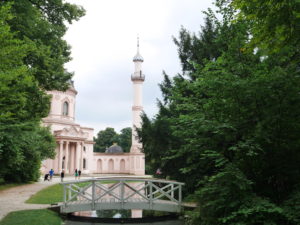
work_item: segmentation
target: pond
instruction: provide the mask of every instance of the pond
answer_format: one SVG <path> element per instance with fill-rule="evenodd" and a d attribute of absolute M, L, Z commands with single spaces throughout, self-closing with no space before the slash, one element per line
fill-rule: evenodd
<path fill-rule="evenodd" d="M 100 225 L 121 224 L 125 224 L 129 225 L 133 224 L 156 225 L 182 225 L 184 224 L 182 220 L 178 219 L 178 215 L 176 214 L 155 211 L 139 210 L 103 210 L 99 211 L 95 211 L 77 212 L 72 214 L 68 214 L 68 216 L 64 224 L 67 225 Z"/>

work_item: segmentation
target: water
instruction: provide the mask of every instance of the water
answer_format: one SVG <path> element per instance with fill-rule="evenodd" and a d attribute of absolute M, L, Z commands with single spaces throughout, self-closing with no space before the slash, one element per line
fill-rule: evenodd
<path fill-rule="evenodd" d="M 152 211 L 132 210 L 102 210 L 100 211 L 77 212 L 70 215 L 65 221 L 64 225 L 112 225 L 121 224 L 134 225 L 138 224 L 149 225 L 182 225 L 184 224 L 181 220 L 177 219 L 175 214 L 166 213 L 164 212 Z"/>
<path fill-rule="evenodd" d="M 146 225 L 183 225 L 184 223 L 178 220 L 172 220 L 156 222 L 151 222 L 129 223 L 125 223 L 121 222 L 117 223 L 116 222 L 112 223 L 105 223 L 89 222 L 71 221 L 67 221 L 69 220 L 65 221 L 64 225 L 114 225 L 118 224 L 135 225 L 139 224 Z"/>

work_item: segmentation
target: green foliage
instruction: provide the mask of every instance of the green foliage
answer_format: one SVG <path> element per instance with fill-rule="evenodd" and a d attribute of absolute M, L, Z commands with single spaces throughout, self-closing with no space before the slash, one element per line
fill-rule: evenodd
<path fill-rule="evenodd" d="M 300 213 L 299 215 L 300 209 L 300 190 L 299 186 L 296 186 L 293 192 L 290 193 L 288 197 L 283 203 L 282 205 L 283 211 L 287 218 L 295 224 L 300 224 Z"/>
<path fill-rule="evenodd" d="M 132 137 L 132 131 L 130 127 L 126 127 L 128 128 L 123 128 L 120 132 L 120 134 L 118 136 L 118 142 L 119 146 L 121 146 L 124 152 L 130 152 L 131 145 L 132 139 L 131 141 Z"/>
<path fill-rule="evenodd" d="M 0 143 L 1 141 L 0 150 L 0 175 L 8 182 L 25 182 L 38 180 L 40 176 L 39 169 L 40 171 L 41 161 L 47 158 L 54 158 L 55 141 L 48 128 L 40 127 L 40 125 L 36 123 L 30 123 L 28 124 L 22 124 L 11 126 L 5 126 L 0 128 Z M 27 163 L 29 159 L 31 163 Z"/>
<path fill-rule="evenodd" d="M 252 25 L 250 31 L 253 35 L 251 42 L 252 46 L 263 48 L 267 51 L 277 52 L 289 45 L 299 45 L 300 37 L 299 38 L 300 26 L 299 28 L 300 20 L 300 2 L 297 0 L 280 0 L 258 1 L 236 0 L 232 0 L 231 3 L 235 9 L 240 10 L 236 17 L 239 20 L 245 19 L 251 22 Z M 299 51 L 289 49 L 290 53 L 295 51 L 299 55 Z M 218 0 L 219 4 L 224 4 L 224 0 Z"/>
<path fill-rule="evenodd" d="M 117 139 L 117 134 L 113 128 L 112 128 L 109 127 L 104 130 L 100 130 L 97 135 L 97 138 L 94 138 L 95 143 L 96 142 L 94 146 L 94 151 L 97 152 L 105 152 L 106 148 L 110 147 L 113 143 L 117 142 L 118 138 Z"/>
<path fill-rule="evenodd" d="M 0 225 L 60 225 L 62 222 L 62 220 L 56 212 L 49 210 L 45 209 L 41 209 L 39 210 L 26 210 L 13 212 L 8 214 L 4 219 L 0 221 Z"/>
<path fill-rule="evenodd" d="M 64 69 L 64 64 L 70 61 L 70 48 L 63 37 L 67 29 L 66 22 L 70 23 L 74 20 L 77 20 L 84 15 L 84 11 L 81 7 L 68 3 L 66 3 L 61 0 L 50 1 L 44 0 L 24 0 L 20 1 L 16 0 L 0 0 L 0 6 L 4 5 L 8 2 L 12 3 L 11 5 L 12 19 L 8 21 L 12 31 L 16 33 L 16 37 L 31 46 L 31 50 L 23 59 L 24 64 L 28 67 L 41 88 L 49 90 L 55 89 L 58 90 L 65 90 L 68 86 L 68 81 L 72 78 L 72 73 L 68 72 Z"/>
<path fill-rule="evenodd" d="M 300 58 L 296 57 L 299 52 L 299 32 L 294 31 L 289 33 L 288 27 L 279 34 L 263 30 L 264 25 L 271 22 L 268 15 L 279 9 L 279 16 L 289 12 L 282 10 L 287 7 L 289 1 L 273 4 L 268 2 L 262 3 L 258 1 L 219 1 L 217 3 L 222 20 L 217 20 L 210 9 L 207 13 L 206 24 L 197 37 L 184 29 L 180 31 L 179 40 L 175 39 L 182 65 L 183 74 L 179 74 L 171 79 L 164 73 L 164 82 L 160 85 L 163 95 L 163 102 L 159 102 L 159 112 L 152 120 L 143 115 L 143 126 L 139 134 L 143 142 L 149 172 L 153 173 L 158 168 L 162 168 L 163 176 L 185 182 L 185 194 L 197 195 L 199 209 L 191 213 L 192 223 L 209 225 L 220 224 L 238 224 L 242 225 L 271 224 L 299 224 L 299 207 L 294 206 L 299 204 L 300 166 L 300 145 L 298 135 L 300 131 L 300 77 L 299 64 Z M 298 19 L 294 17 L 287 21 L 281 20 L 282 25 Z M 263 14 L 253 9 L 254 5 L 263 9 Z M 268 40 L 273 36 L 276 40 L 275 44 Z M 246 14 L 248 9 L 256 15 Z M 275 48 L 271 50 L 267 49 L 274 44 Z"/>
<path fill-rule="evenodd" d="M 130 151 L 131 143 L 131 128 L 124 128 L 120 131 L 120 135 L 112 128 L 109 127 L 104 130 L 100 130 L 98 133 L 96 138 L 94 138 L 95 143 L 94 147 L 94 151 L 97 152 L 105 152 L 106 149 L 115 143 L 116 143 L 122 148 L 124 152 L 128 152 Z"/>

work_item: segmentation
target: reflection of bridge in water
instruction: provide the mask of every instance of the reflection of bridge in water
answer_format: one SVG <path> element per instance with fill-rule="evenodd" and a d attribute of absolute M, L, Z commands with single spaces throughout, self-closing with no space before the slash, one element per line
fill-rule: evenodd
<path fill-rule="evenodd" d="M 61 213 L 66 213 L 82 211 L 122 209 L 132 209 L 151 210 L 171 212 L 180 212 L 182 207 L 182 187 L 183 183 L 172 181 L 157 179 L 138 178 L 126 177 L 106 177 L 104 178 L 100 178 L 62 183 L 64 192 L 64 202 L 60 209 Z"/>

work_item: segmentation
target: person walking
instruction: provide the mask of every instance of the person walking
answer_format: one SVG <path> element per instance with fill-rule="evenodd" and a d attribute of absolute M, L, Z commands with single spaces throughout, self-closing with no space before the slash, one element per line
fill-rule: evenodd
<path fill-rule="evenodd" d="M 75 174 L 75 180 L 77 180 L 79 173 L 78 175 L 78 170 L 76 168 L 75 172 L 74 176 Z"/>
<path fill-rule="evenodd" d="M 52 169 L 49 171 L 50 181 L 52 181 L 52 178 L 54 174 L 54 170 Z"/>
<path fill-rule="evenodd" d="M 48 180 L 49 182 L 49 174 L 47 174 L 49 173 L 45 174 L 44 179 L 44 181 Z"/>
<path fill-rule="evenodd" d="M 81 170 L 79 170 L 78 173 L 78 179 L 80 179 L 81 175 Z"/>
<path fill-rule="evenodd" d="M 64 171 L 63 169 L 60 175 L 61 179 L 61 182 L 63 182 L 64 176 Z"/>

